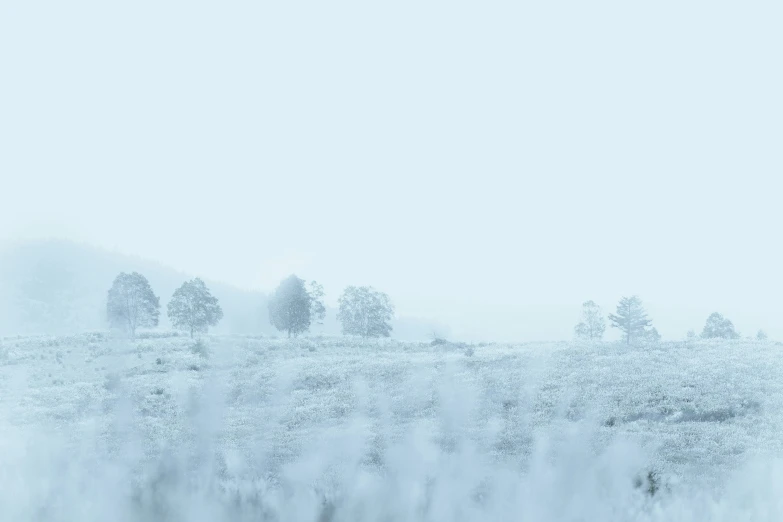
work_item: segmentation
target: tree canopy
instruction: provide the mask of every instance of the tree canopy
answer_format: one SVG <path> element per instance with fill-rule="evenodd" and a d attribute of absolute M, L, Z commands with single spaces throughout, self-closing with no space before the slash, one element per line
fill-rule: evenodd
<path fill-rule="evenodd" d="M 713 339 L 717 338 L 724 339 L 738 339 L 740 336 L 735 330 L 733 323 L 719 313 L 713 312 L 707 319 L 703 330 L 701 336 L 706 339 Z"/>
<path fill-rule="evenodd" d="M 168 316 L 173 326 L 178 329 L 189 331 L 191 338 L 197 333 L 206 333 L 211 326 L 215 326 L 223 317 L 223 311 L 218 302 L 200 278 L 196 278 L 182 284 L 174 293 L 171 300 L 168 304 Z"/>
<path fill-rule="evenodd" d="M 140 327 L 154 327 L 158 325 L 160 312 L 159 298 L 154 293 L 147 279 L 142 275 L 136 272 L 128 274 L 123 272 L 116 277 L 108 293 L 107 304 L 107 318 L 111 327 L 124 330 L 131 338 L 135 337 L 136 330 Z"/>
<path fill-rule="evenodd" d="M 580 338 L 590 340 L 601 340 L 604 334 L 606 326 L 604 318 L 600 307 L 591 300 L 582 304 L 582 321 L 575 326 L 575 335 Z"/>
<path fill-rule="evenodd" d="M 344 291 L 339 300 L 338 320 L 342 323 L 342 333 L 352 335 L 359 335 L 363 337 L 386 337 L 390 336 L 392 329 L 390 322 L 393 318 L 394 308 L 387 294 L 366 286 L 361 287 L 349 286 Z"/>
<path fill-rule="evenodd" d="M 291 275 L 281 282 L 269 302 L 269 318 L 272 325 L 280 331 L 286 331 L 289 337 L 298 335 L 309 330 L 313 321 L 322 322 L 325 316 L 325 307 L 323 303 L 323 287 L 313 280 L 307 289 L 305 281 L 295 275 Z"/>

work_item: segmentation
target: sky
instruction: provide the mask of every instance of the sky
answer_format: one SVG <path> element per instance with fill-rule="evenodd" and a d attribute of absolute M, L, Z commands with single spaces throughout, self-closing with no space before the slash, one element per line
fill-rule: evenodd
<path fill-rule="evenodd" d="M 583 300 L 596 300 L 608 313 L 622 295 L 639 294 L 663 337 L 682 338 L 688 329 L 700 330 L 709 312 L 722 311 L 746 335 L 762 328 L 783 338 L 783 288 L 780 238 L 783 149 L 782 3 L 775 1 L 546 2 L 460 1 L 333 2 L 167 1 L 106 2 L 0 2 L 0 240 L 51 237 L 68 238 L 156 260 L 182 270 L 246 288 L 270 290 L 289 272 L 322 282 L 332 303 L 346 284 L 371 285 L 390 294 L 401 315 L 432 318 L 447 323 L 456 337 L 520 340 L 570 339 Z"/>

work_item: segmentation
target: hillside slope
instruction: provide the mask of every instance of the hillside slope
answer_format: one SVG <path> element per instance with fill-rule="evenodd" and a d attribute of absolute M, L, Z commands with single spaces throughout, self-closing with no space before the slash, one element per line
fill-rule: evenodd
<path fill-rule="evenodd" d="M 165 312 L 166 303 L 176 288 L 190 276 L 154 262 L 66 241 L 49 240 L 5 245 L 0 254 L 0 334 L 57 334 L 78 331 L 102 330 L 106 328 L 105 315 L 106 294 L 117 274 L 121 272 L 138 271 L 146 276 L 162 304 L 161 328 L 165 329 L 169 327 Z M 266 320 L 267 298 L 264 294 L 246 291 L 213 281 L 206 282 L 223 307 L 226 316 L 215 331 L 255 334 L 271 333 L 271 328 Z"/>
<path fill-rule="evenodd" d="M 106 294 L 116 276 L 120 272 L 138 271 L 146 276 L 155 292 L 161 299 L 162 308 L 160 329 L 165 330 L 170 327 L 165 311 L 166 304 L 176 288 L 192 276 L 155 262 L 63 240 L 46 240 L 0 245 L 0 335 L 64 334 L 68 333 L 105 330 L 107 326 L 105 319 Z M 212 333 L 220 334 L 278 335 L 268 321 L 268 296 L 264 293 L 245 290 L 204 278 L 211 291 L 219 300 L 224 312 L 224 318 Z M 393 321 L 393 337 L 405 340 L 427 339 L 434 333 L 448 336 L 448 328 L 430 321 L 407 317 L 399 317 Z M 339 335 L 340 329 L 334 308 L 327 307 L 327 315 L 323 325 L 313 325 L 312 334 Z"/>

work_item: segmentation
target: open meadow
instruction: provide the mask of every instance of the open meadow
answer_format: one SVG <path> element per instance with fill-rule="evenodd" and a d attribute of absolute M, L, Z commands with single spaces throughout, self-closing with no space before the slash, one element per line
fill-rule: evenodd
<path fill-rule="evenodd" d="M 783 348 L 776 342 L 674 342 L 630 347 L 620 344 L 440 344 L 331 338 L 282 339 L 210 335 L 199 341 L 161 334 L 132 342 L 96 333 L 61 337 L 4 338 L 0 343 L 0 501 L 2 520 L 54 522 L 361 521 L 693 521 L 783 520 L 783 497 L 775 487 L 783 474 Z"/>

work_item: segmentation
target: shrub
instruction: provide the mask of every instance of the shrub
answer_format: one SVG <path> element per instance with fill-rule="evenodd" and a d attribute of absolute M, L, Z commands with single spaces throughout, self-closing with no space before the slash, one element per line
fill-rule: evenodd
<path fill-rule="evenodd" d="M 655 470 L 650 470 L 643 476 L 637 476 L 634 480 L 634 487 L 637 489 L 641 489 L 647 496 L 652 497 L 660 490 L 661 484 L 660 475 Z"/>

